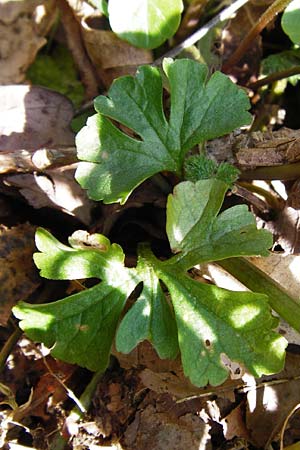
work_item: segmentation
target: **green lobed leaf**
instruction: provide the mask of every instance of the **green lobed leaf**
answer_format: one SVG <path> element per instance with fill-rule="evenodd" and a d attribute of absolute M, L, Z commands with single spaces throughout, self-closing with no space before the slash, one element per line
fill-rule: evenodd
<path fill-rule="evenodd" d="M 149 49 L 157 48 L 165 41 L 174 35 L 180 23 L 181 15 L 183 8 L 183 4 L 182 0 L 129 0 L 125 1 L 115 0 L 110 0 L 108 9 L 110 24 L 113 31 L 121 38 L 126 40 L 134 46 Z"/>
<path fill-rule="evenodd" d="M 164 294 L 159 281 L 152 268 L 140 257 L 137 269 L 140 273 L 143 283 L 143 290 L 140 296 L 130 309 L 122 320 L 118 329 L 116 337 L 116 346 L 117 350 L 124 353 L 128 353 L 134 349 L 138 344 L 144 340 L 150 341 L 161 359 L 167 358 L 172 359 L 176 357 L 179 351 L 178 347 L 177 330 L 173 312 Z"/>
<path fill-rule="evenodd" d="M 287 7 L 284 11 L 283 16 L 282 14 L 281 24 L 284 31 L 290 38 L 295 44 L 300 45 L 300 29 L 299 25 L 300 21 L 300 0 L 293 0 Z"/>
<path fill-rule="evenodd" d="M 104 370 L 108 363 L 111 348 L 115 334 L 117 350 L 128 353 L 142 340 L 148 339 L 162 358 L 176 358 L 179 343 L 184 372 L 196 386 L 203 386 L 208 382 L 215 385 L 223 382 L 228 374 L 221 360 L 223 355 L 243 364 L 256 376 L 282 370 L 286 340 L 272 331 L 277 322 L 271 314 L 266 295 L 247 292 L 233 292 L 194 281 L 185 273 L 192 257 L 195 261 L 224 256 L 224 252 L 232 254 L 230 247 L 235 247 L 241 229 L 248 231 L 249 224 L 253 229 L 249 235 L 259 233 L 253 224 L 253 217 L 242 205 L 229 209 L 217 216 L 228 185 L 218 179 L 197 181 L 197 183 L 185 182 L 178 185 L 168 202 L 168 212 L 172 210 L 171 234 L 180 251 L 188 257 L 188 263 L 172 259 L 161 262 L 144 246 L 140 247 L 137 269 L 129 269 L 123 266 L 124 254 L 119 246 L 111 245 L 108 239 L 101 235 L 86 236 L 78 233 L 70 237 L 70 247 L 63 245 L 45 230 L 39 229 L 37 233 L 37 244 L 41 253 L 34 256 L 44 276 L 60 279 L 78 276 L 102 278 L 102 282 L 91 288 L 50 304 L 32 305 L 21 302 L 14 309 L 15 316 L 21 320 L 20 326 L 34 341 L 41 341 L 51 348 L 52 356 L 95 370 Z M 126 300 L 141 281 L 143 285 L 141 295 L 125 315 L 118 326 Z M 182 206 L 183 200 L 190 200 L 190 220 Z M 200 236 L 199 245 L 192 249 L 190 239 Z M 162 281 L 171 295 L 171 302 L 161 286 Z M 239 243 L 243 251 L 246 245 L 244 241 Z M 211 251 L 210 245 L 216 245 Z M 264 238 L 264 245 L 269 239 Z"/>
<path fill-rule="evenodd" d="M 207 384 L 218 385 L 225 381 L 229 373 L 220 360 L 223 354 L 232 360 L 243 364 L 256 376 L 273 373 L 282 370 L 284 363 L 284 351 L 287 343 L 285 339 L 271 330 L 276 326 L 277 320 L 272 316 L 266 295 L 247 292 L 234 292 L 198 282 L 177 271 L 166 271 L 161 274 L 161 278 L 167 286 L 171 295 L 176 317 L 180 350 L 185 375 L 189 377 L 192 383 L 198 386 L 203 386 Z"/>
<path fill-rule="evenodd" d="M 119 275 L 124 269 L 124 254 L 122 248 L 116 244 L 111 245 L 109 240 L 105 237 L 99 234 L 92 235 L 93 237 L 94 246 L 78 245 L 74 238 L 70 238 L 71 247 L 65 245 L 60 242 L 45 229 L 39 228 L 36 233 L 36 243 L 39 253 L 34 253 L 34 260 L 36 265 L 41 271 L 41 276 L 51 279 L 71 280 L 75 279 L 94 278 L 104 278 L 114 286 L 114 279 L 118 280 Z"/>
<path fill-rule="evenodd" d="M 20 302 L 13 310 L 15 316 L 21 320 L 20 326 L 32 340 L 42 342 L 51 349 L 52 356 L 71 363 L 75 363 L 94 371 L 104 370 L 108 365 L 111 348 L 120 316 L 126 300 L 135 286 L 128 275 L 115 287 L 102 283 L 91 288 L 58 301 L 49 304 L 35 305 Z"/>
<path fill-rule="evenodd" d="M 108 97 L 100 96 L 95 99 L 95 109 L 99 113 L 88 119 L 86 126 L 78 134 L 76 138 L 78 157 L 81 161 L 76 172 L 76 179 L 94 200 L 102 200 L 106 203 L 119 202 L 124 203 L 132 191 L 146 179 L 161 171 L 169 171 L 181 176 L 185 154 L 196 144 L 225 134 L 240 126 L 247 124 L 252 120 L 247 110 L 250 105 L 246 94 L 220 72 L 215 72 L 209 80 L 206 66 L 195 61 L 183 59 L 176 61 L 164 59 L 164 70 L 169 80 L 171 97 L 170 119 L 168 123 L 163 110 L 162 99 L 162 78 L 157 67 L 141 66 L 135 77 L 127 76 L 115 80 L 108 93 Z M 115 126 L 109 119 L 113 119 L 133 131 L 133 137 L 126 134 Z"/>
<path fill-rule="evenodd" d="M 265 230 L 257 230 L 254 216 L 248 210 L 247 205 L 240 205 L 230 208 L 219 214 L 228 185 L 222 181 L 217 179 L 199 180 L 196 184 L 189 181 L 181 183 L 175 187 L 173 194 L 169 195 L 167 206 L 167 223 L 166 228 L 171 247 L 174 252 L 180 252 L 174 261 L 181 264 L 185 269 L 190 268 L 199 263 L 219 260 L 234 256 L 269 255 L 268 249 L 272 246 L 272 234 Z"/>

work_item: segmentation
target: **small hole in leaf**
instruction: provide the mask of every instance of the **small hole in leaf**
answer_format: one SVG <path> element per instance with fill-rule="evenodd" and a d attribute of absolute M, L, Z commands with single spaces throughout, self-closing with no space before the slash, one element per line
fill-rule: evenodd
<path fill-rule="evenodd" d="M 210 347 L 211 346 L 211 342 L 207 339 L 205 342 L 206 347 Z"/>

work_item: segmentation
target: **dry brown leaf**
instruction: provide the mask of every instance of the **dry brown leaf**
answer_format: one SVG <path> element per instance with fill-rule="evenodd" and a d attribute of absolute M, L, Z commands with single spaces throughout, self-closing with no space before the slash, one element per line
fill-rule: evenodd
<path fill-rule="evenodd" d="M 279 374 L 262 379 L 266 383 L 261 383 L 257 386 L 250 387 L 247 396 L 248 405 L 246 417 L 246 424 L 250 434 L 251 442 L 260 448 L 267 448 L 270 444 L 272 440 L 277 439 L 285 419 L 289 413 L 300 401 L 300 355 L 287 353 L 285 369 Z"/>
<path fill-rule="evenodd" d="M 247 2 L 247 4 L 239 10 L 235 17 L 230 21 L 228 26 L 222 36 L 223 37 L 224 53 L 225 65 L 228 58 L 238 46 L 242 40 L 246 35 L 253 25 L 260 17 L 263 12 L 266 8 L 265 2 L 261 3 L 252 1 L 253 2 Z M 259 70 L 262 51 L 261 44 L 261 38 L 259 37 L 253 40 L 251 47 L 245 54 L 237 66 L 232 67 L 227 71 L 239 81 L 239 83 L 244 84 L 248 81 L 250 77 L 255 80 Z"/>
<path fill-rule="evenodd" d="M 244 411 L 244 406 L 242 403 L 232 410 L 227 416 L 222 419 L 220 423 L 222 424 L 224 437 L 229 441 L 235 437 L 240 437 L 245 439 L 249 439 L 249 434 L 245 424 Z"/>
<path fill-rule="evenodd" d="M 85 48 L 99 78 L 107 89 L 113 80 L 119 76 L 136 73 L 136 69 L 139 65 L 148 64 L 153 61 L 152 52 L 142 49 L 137 48 L 118 38 L 111 30 L 107 19 L 99 14 L 87 1 L 81 0 L 67 0 L 75 15 L 80 25 Z"/>
<path fill-rule="evenodd" d="M 28 224 L 23 224 L 9 229 L 3 226 L 0 229 L 0 322 L 1 325 L 5 326 L 11 313 L 11 308 L 20 300 L 24 300 L 38 287 L 39 283 L 37 272 L 33 263 L 32 256 L 35 249 L 34 240 L 34 227 Z"/>
<path fill-rule="evenodd" d="M 93 205 L 92 201 L 88 199 L 86 193 L 75 180 L 74 176 L 76 165 L 65 166 L 55 169 L 45 171 L 41 174 L 19 174 L 6 177 L 5 184 L 19 188 L 21 194 L 25 197 L 29 204 L 38 209 L 44 207 L 48 207 L 57 209 L 67 213 L 79 219 L 85 224 L 89 224 L 91 219 L 91 210 Z"/>
<path fill-rule="evenodd" d="M 44 36 L 48 31 L 55 19 L 55 14 L 56 4 L 55 0 L 25 0 L 21 1 L 10 1 L 0 2 L 0 84 L 10 84 L 24 82 L 26 70 L 33 62 L 38 51 L 46 42 Z"/>
<path fill-rule="evenodd" d="M 102 25 L 104 19 L 96 16 L 90 16 L 82 19 L 81 24 L 83 38 L 87 52 L 99 76 L 106 88 L 108 88 L 113 80 L 120 76 L 130 74 L 134 75 L 138 66 L 144 64 L 148 64 L 153 61 L 151 52 L 143 49 L 139 49 L 118 38 L 114 33 Z"/>
<path fill-rule="evenodd" d="M 17 149 L 39 149 L 44 147 L 48 148 L 62 146 L 72 146 L 74 143 L 74 136 L 69 127 L 70 122 L 73 116 L 73 107 L 71 102 L 67 98 L 60 94 L 42 87 L 22 85 L 12 85 L 10 86 L 0 86 L 0 151 L 13 151 Z"/>
<path fill-rule="evenodd" d="M 157 412 L 154 406 L 150 405 L 143 410 L 137 413 L 134 421 L 128 427 L 125 434 L 125 442 L 126 448 L 133 450 L 161 450 L 170 449 L 174 450 L 191 449 L 197 449 L 202 450 L 211 448 L 209 429 L 209 425 L 204 423 L 201 418 L 193 414 L 186 414 L 177 420 L 166 412 Z"/>

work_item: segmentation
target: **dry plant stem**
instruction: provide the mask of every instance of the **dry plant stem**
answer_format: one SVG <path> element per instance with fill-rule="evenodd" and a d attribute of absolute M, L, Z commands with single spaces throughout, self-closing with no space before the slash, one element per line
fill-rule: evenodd
<path fill-rule="evenodd" d="M 14 347 L 18 341 L 21 336 L 23 332 L 20 328 L 16 328 L 15 330 L 10 336 L 5 343 L 1 350 L 0 355 L 0 373 L 1 373 L 5 366 L 6 361 L 8 357 L 11 353 Z"/>
<path fill-rule="evenodd" d="M 269 210 L 269 208 L 265 201 L 259 198 L 254 194 L 251 191 L 248 186 L 250 183 L 239 183 L 234 186 L 232 193 L 239 196 L 244 199 L 255 207 L 260 211 L 263 213 L 267 213 Z"/>
<path fill-rule="evenodd" d="M 297 163 L 287 164 L 275 166 L 261 167 L 252 170 L 248 170 L 240 173 L 240 180 L 281 180 L 285 181 L 290 180 L 294 180 L 300 178 L 300 162 Z"/>
<path fill-rule="evenodd" d="M 284 448 L 284 441 L 283 443 L 284 435 L 285 431 L 288 423 L 290 419 L 296 411 L 300 409 L 300 403 L 298 403 L 290 412 L 286 418 L 283 425 L 280 435 L 280 450 L 283 450 Z"/>
<path fill-rule="evenodd" d="M 268 296 L 270 306 L 275 311 L 290 325 L 297 331 L 300 332 L 300 302 L 293 298 L 276 282 L 246 259 L 241 257 L 239 258 L 231 258 L 218 261 L 217 264 L 219 265 L 231 274 L 243 284 L 254 292 L 265 294 Z"/>
<path fill-rule="evenodd" d="M 72 11 L 66 0 L 57 0 L 58 5 L 61 12 L 61 20 L 66 34 L 68 46 L 73 56 L 75 63 L 77 66 L 83 83 L 86 89 L 86 99 L 91 99 L 98 95 L 98 84 L 96 75 L 92 65 L 86 53 L 81 35 L 80 28 Z"/>
<path fill-rule="evenodd" d="M 300 380 L 300 375 L 295 377 L 278 379 L 267 381 L 263 381 L 251 387 L 244 383 L 237 383 L 235 386 L 231 385 L 225 388 L 218 386 L 211 390 L 207 390 L 204 392 L 186 397 L 180 399 L 176 401 L 177 404 L 184 403 L 184 402 L 198 398 L 204 398 L 217 395 L 219 394 L 223 394 L 227 392 L 232 392 L 233 388 L 235 389 L 237 393 L 242 394 L 249 392 L 249 391 L 263 389 L 268 386 L 280 385 L 283 384 L 288 383 L 292 380 Z"/>
<path fill-rule="evenodd" d="M 261 32 L 273 19 L 277 14 L 284 10 L 291 1 L 292 0 L 275 0 L 267 9 L 261 16 L 248 33 L 242 41 L 236 50 L 226 62 L 223 67 L 223 71 L 225 72 L 229 71 L 231 67 L 235 65 L 243 56 L 254 40 Z"/>
<path fill-rule="evenodd" d="M 300 74 L 300 66 L 295 66 L 293 67 L 285 70 L 279 71 L 270 75 L 260 79 L 255 82 L 252 83 L 247 86 L 250 89 L 255 90 L 261 87 L 291 76 Z"/>
<path fill-rule="evenodd" d="M 184 15 L 179 28 L 174 38 L 175 42 L 180 42 L 187 37 L 190 33 L 197 25 L 200 19 L 202 12 L 207 5 L 210 0 L 193 0 L 188 6 L 186 11 Z"/>
<path fill-rule="evenodd" d="M 76 149 L 75 147 L 62 147 L 56 149 L 44 148 L 32 150 L 23 149 L 13 150 L 7 150 L 1 151 L 0 170 L 0 174 L 13 173 L 25 173 L 45 170 L 51 168 L 59 167 L 77 162 Z"/>
<path fill-rule="evenodd" d="M 277 197 L 267 190 L 248 182 L 239 182 L 238 185 L 260 196 L 264 197 L 266 201 L 270 208 L 274 210 L 280 211 L 282 208 L 280 202 L 280 201 Z"/>

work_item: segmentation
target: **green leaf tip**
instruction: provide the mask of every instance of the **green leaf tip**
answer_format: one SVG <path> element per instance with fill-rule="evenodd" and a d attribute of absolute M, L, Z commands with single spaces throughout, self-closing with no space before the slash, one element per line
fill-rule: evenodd
<path fill-rule="evenodd" d="M 101 95 L 95 99 L 96 114 L 88 119 L 87 124 L 77 135 L 76 142 L 78 157 L 81 161 L 76 172 L 76 178 L 82 187 L 87 190 L 90 198 L 108 203 L 118 202 L 124 203 L 133 190 L 148 178 L 161 171 L 175 172 L 181 178 L 185 156 L 190 149 L 201 142 L 226 134 L 239 127 L 251 123 L 251 116 L 247 111 L 250 106 L 246 93 L 235 85 L 226 75 L 216 71 L 209 79 L 207 65 L 188 59 L 175 60 L 167 59 L 162 64 L 169 82 L 171 101 L 169 121 L 165 116 L 162 99 L 163 90 L 162 77 L 158 68 L 147 66 L 140 66 L 135 77 L 127 76 L 115 80 L 109 90 L 107 97 Z M 131 130 L 128 135 L 110 121 L 113 120 Z"/>
<path fill-rule="evenodd" d="M 255 218 L 245 205 L 238 205 L 230 208 L 219 214 L 228 186 L 225 182 L 217 179 L 206 179 L 195 182 L 187 181 L 178 184 L 175 188 L 173 194 L 169 194 L 167 205 L 167 221 L 166 228 L 171 248 L 176 255 L 174 261 L 186 269 L 189 269 L 202 262 L 216 261 L 231 257 L 256 255 L 267 256 L 273 243 L 272 234 L 266 230 L 257 230 Z"/>

